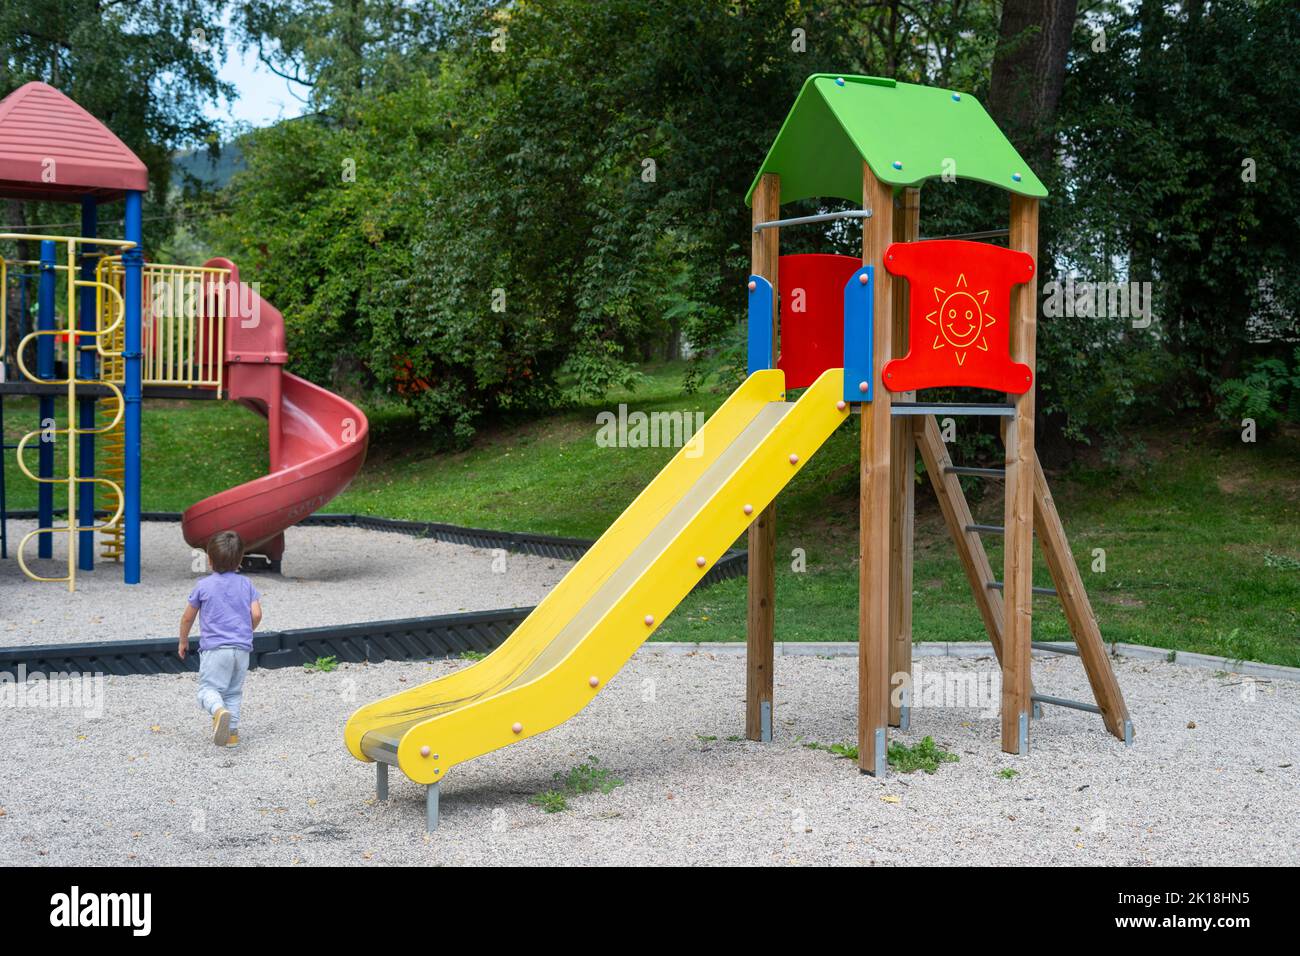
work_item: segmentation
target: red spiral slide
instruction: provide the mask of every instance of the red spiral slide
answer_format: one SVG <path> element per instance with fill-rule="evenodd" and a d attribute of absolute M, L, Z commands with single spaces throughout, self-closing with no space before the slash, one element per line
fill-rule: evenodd
<path fill-rule="evenodd" d="M 284 530 L 324 506 L 347 487 L 364 462 L 368 441 L 368 421 L 362 411 L 342 397 L 283 370 L 287 355 L 282 315 L 249 286 L 240 282 L 237 267 L 227 259 L 211 259 L 206 266 L 230 269 L 230 282 L 223 294 L 227 300 L 224 354 L 226 396 L 267 418 L 270 456 L 270 473 L 192 504 L 182 515 L 182 531 L 187 544 L 202 548 L 213 533 L 231 529 L 239 533 L 249 553 L 265 555 L 276 569 L 284 551 Z"/>

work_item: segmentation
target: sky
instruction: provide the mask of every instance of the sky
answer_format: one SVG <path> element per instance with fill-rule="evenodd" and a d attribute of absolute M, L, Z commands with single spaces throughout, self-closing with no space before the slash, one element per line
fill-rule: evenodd
<path fill-rule="evenodd" d="M 225 124 L 247 123 L 254 127 L 266 126 L 278 120 L 300 116 L 304 111 L 304 105 L 299 98 L 305 95 L 305 89 L 274 74 L 258 61 L 254 50 L 241 50 L 231 46 L 228 50 L 227 59 L 219 71 L 220 78 L 232 84 L 237 92 L 236 99 L 230 103 L 225 102 L 210 104 L 206 111 L 208 116 Z"/>

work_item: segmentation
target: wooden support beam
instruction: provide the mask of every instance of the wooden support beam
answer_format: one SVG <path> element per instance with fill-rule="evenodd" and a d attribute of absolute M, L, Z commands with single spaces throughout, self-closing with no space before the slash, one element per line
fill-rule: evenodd
<path fill-rule="evenodd" d="M 1099 627 L 1040 463 L 1035 454 L 1034 463 L 1034 517 L 1035 531 L 1090 683 L 1092 691 L 1108 731 L 1121 740 L 1126 740 L 1126 727 L 1130 719 L 1124 699 L 1111 665 Z"/>
<path fill-rule="evenodd" d="M 873 328 L 873 401 L 862 409 L 860 445 L 859 683 L 859 764 L 862 771 L 880 776 L 885 772 L 890 688 L 890 510 L 891 395 L 883 385 L 882 366 L 892 357 L 893 299 L 891 276 L 883 266 L 883 254 L 893 238 L 892 188 L 878 180 L 865 162 L 863 166 L 863 206 L 872 210 L 872 217 L 863 223 L 863 263 L 874 267 Z"/>
<path fill-rule="evenodd" d="M 1030 691 L 1030 654 L 1032 642 L 1034 473 L 1036 459 L 1034 445 L 1035 396 L 1032 388 L 1013 398 L 1016 413 L 1006 429 L 1005 462 L 1006 471 L 1003 593 L 1004 611 L 1002 667 L 1002 750 L 1009 753 L 1027 753 L 1029 744 Z M 1027 283 L 1012 287 L 1010 333 L 1012 359 L 1035 369 L 1037 272 Z M 1029 253 L 1038 264 L 1038 200 L 1012 193 L 1008 242 L 1009 248 Z"/>
<path fill-rule="evenodd" d="M 774 723 L 773 701 L 774 673 L 776 510 L 773 503 L 761 512 L 748 531 L 747 673 L 746 684 L 746 738 L 755 741 L 771 739 Z M 762 276 L 770 282 L 773 290 L 772 345 L 771 367 L 775 367 L 779 344 L 777 332 L 779 289 L 779 228 L 769 228 L 751 234 L 751 274 Z M 767 173 L 760 178 L 752 200 L 752 221 L 754 225 L 779 218 L 780 200 L 780 180 L 777 174 Z"/>
<path fill-rule="evenodd" d="M 912 612 L 916 419 L 909 417 L 893 418 L 891 430 L 891 477 L 890 524 L 891 574 L 889 604 L 890 622 L 890 654 L 891 694 L 889 712 L 889 725 L 907 729 L 910 707 L 903 706 L 893 690 L 901 680 L 910 678 L 912 666 Z M 906 188 L 899 198 L 892 231 L 894 241 L 915 241 L 919 236 L 920 188 Z M 893 357 L 904 357 L 908 349 L 908 323 L 909 291 L 908 282 L 893 282 L 892 311 Z M 910 391 L 894 396 L 900 401 L 916 401 L 916 392 Z"/>

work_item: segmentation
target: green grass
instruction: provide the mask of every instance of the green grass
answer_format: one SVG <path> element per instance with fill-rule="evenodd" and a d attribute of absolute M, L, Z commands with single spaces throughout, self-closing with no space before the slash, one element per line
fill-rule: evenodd
<path fill-rule="evenodd" d="M 631 410 L 712 413 L 726 396 L 709 390 L 683 396 L 680 387 L 681 366 L 671 365 L 649 369 L 636 393 L 612 393 L 607 400 L 537 420 L 519 421 L 482 431 L 471 449 L 454 454 L 436 453 L 429 449 L 407 416 L 395 413 L 374 420 L 371 450 L 365 468 L 345 494 L 331 504 L 330 511 L 369 513 L 416 520 L 436 520 L 476 527 L 597 538 L 675 452 L 672 448 L 607 448 L 596 445 L 596 414 L 626 402 Z"/>
<path fill-rule="evenodd" d="M 1300 666 L 1300 434 L 1294 429 L 1250 446 L 1213 424 L 1192 422 L 1133 435 L 1143 449 L 1115 468 L 1088 453 L 1066 474 L 1050 474 L 1055 497 L 1106 639 Z M 682 395 L 679 364 L 649 367 L 637 390 L 536 420 L 518 420 L 483 430 L 472 449 L 456 454 L 435 454 L 405 411 L 388 407 L 373 412 L 371 454 L 359 477 L 329 510 L 585 537 L 597 537 L 674 453 L 669 448 L 619 449 L 596 445 L 596 414 L 626 401 L 634 411 L 713 411 L 725 397 L 719 390 Z M 842 427 L 802 469 L 779 500 L 777 633 L 782 640 L 855 640 L 857 628 L 857 426 Z M 263 420 L 228 402 L 150 402 L 145 405 L 143 484 L 146 510 L 176 510 L 266 470 Z M 917 641 L 984 640 L 983 627 L 927 483 L 917 485 L 913 631 Z M 658 640 L 735 641 L 745 637 L 745 581 L 733 579 L 688 598 L 655 634 Z M 1066 623 L 1054 599 L 1035 600 L 1035 637 L 1045 640 L 1067 639 Z M 971 481 L 976 520 L 1001 524 L 1001 483 Z M 5 404 L 6 439 L 12 441 L 35 423 L 35 401 L 8 399 Z M 34 485 L 17 473 L 10 453 L 5 457 L 11 508 L 35 507 Z M 986 537 L 993 566 L 1001 567 L 1001 540 Z M 1091 571 L 1093 548 L 1106 551 L 1106 571 Z M 795 547 L 806 553 L 806 572 L 791 570 Z M 1050 583 L 1040 558 L 1034 580 Z"/>
<path fill-rule="evenodd" d="M 586 761 L 573 767 L 565 775 L 557 772 L 553 776 L 556 787 L 529 797 L 529 803 L 548 813 L 555 813 L 568 810 L 568 798 L 594 793 L 607 794 L 623 784 L 622 780 L 613 776 L 609 770 L 598 766 L 599 760 L 594 756 L 589 756 Z"/>
<path fill-rule="evenodd" d="M 959 757 L 954 753 L 941 749 L 929 735 L 910 747 L 897 740 L 890 742 L 887 751 L 887 760 L 889 765 L 900 773 L 910 773 L 920 770 L 928 774 L 934 774 L 943 763 L 958 762 Z"/>
<path fill-rule="evenodd" d="M 180 511 L 204 497 L 266 473 L 269 460 L 263 420 L 233 403 L 210 401 L 149 401 L 144 404 L 142 434 L 142 494 L 145 511 Z M 37 401 L 6 396 L 4 409 L 5 443 L 14 443 L 37 424 Z M 36 485 L 18 471 L 13 451 L 4 453 L 9 508 L 28 509 L 36 507 Z M 66 474 L 63 441 L 56 448 L 55 475 Z M 35 439 L 25 458 L 34 472 L 38 464 Z M 56 508 L 62 504 L 67 491 L 55 488 Z M 63 401 L 55 406 L 60 426 L 64 419 Z"/>
<path fill-rule="evenodd" d="M 1116 468 L 1086 463 L 1048 479 L 1106 640 L 1300 666 L 1300 474 L 1300 436 L 1293 432 L 1258 445 L 1244 445 L 1211 425 L 1197 425 L 1180 434 L 1153 432 L 1144 436 L 1147 455 Z M 856 457 L 845 441 L 857 437 L 843 428 L 784 492 L 778 504 L 776 632 L 782 640 L 856 640 L 858 596 L 856 560 Z M 918 484 L 913 599 L 913 632 L 916 640 L 941 641 L 986 640 L 986 635 L 926 478 Z M 734 579 L 689 597 L 655 634 L 658 640 L 736 641 L 745 639 L 746 582 Z M 1058 603 L 1050 597 L 1035 598 L 1035 637 L 1041 640 L 1069 640 L 1068 628 Z M 985 482 L 970 488 L 976 521 L 1002 524 L 1001 482 Z M 1001 570 L 1002 540 L 994 535 L 984 538 L 995 571 Z M 800 574 L 791 569 L 793 548 L 805 549 L 808 569 Z M 1037 584 L 1052 583 L 1040 553 L 1033 573 Z M 1105 571 L 1092 571 L 1096 547 L 1105 550 Z"/>

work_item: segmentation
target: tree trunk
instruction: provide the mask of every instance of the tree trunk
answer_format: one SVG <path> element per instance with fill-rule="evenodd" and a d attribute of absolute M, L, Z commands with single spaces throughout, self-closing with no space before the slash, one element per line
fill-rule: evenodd
<path fill-rule="evenodd" d="M 20 313 L 19 305 L 21 300 L 19 289 L 21 280 L 12 279 L 6 288 L 0 292 L 8 297 L 8 320 L 6 330 L 5 357 L 16 373 L 16 348 L 23 329 L 23 317 Z M 0 231 L 21 231 L 25 225 L 25 205 L 21 200 L 7 199 L 4 203 L 4 223 L 15 228 Z M 17 240 L 16 260 L 24 260 L 32 258 L 31 244 L 24 240 Z M 28 282 L 28 307 L 32 309 L 35 296 L 35 284 Z M 29 272 L 29 266 L 15 267 L 14 272 Z M 33 331 L 30 327 L 25 331 Z"/>
<path fill-rule="evenodd" d="M 1077 0 L 1005 0 L 1000 21 L 998 43 L 992 67 L 989 109 L 992 116 L 1029 163 L 1041 173 L 1051 164 L 1053 146 L 1052 134 L 1065 76 L 1065 67 L 1077 10 Z"/>

